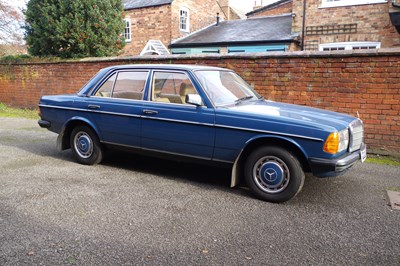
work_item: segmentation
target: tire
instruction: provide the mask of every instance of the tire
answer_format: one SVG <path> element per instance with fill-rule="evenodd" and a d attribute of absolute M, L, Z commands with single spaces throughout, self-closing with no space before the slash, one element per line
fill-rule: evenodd
<path fill-rule="evenodd" d="M 72 151 L 72 153 L 79 164 L 80 163 L 86 165 L 92 165 L 97 164 L 101 162 L 103 158 L 103 150 L 98 138 L 96 134 L 90 127 L 86 126 L 77 126 L 72 130 L 70 140 L 70 144 Z"/>
<path fill-rule="evenodd" d="M 279 203 L 287 201 L 296 196 L 301 190 L 304 184 L 305 174 L 298 160 L 291 153 L 284 149 L 273 146 L 264 146 L 253 151 L 247 159 L 245 163 L 245 179 L 248 186 L 258 199 L 275 203 Z"/>

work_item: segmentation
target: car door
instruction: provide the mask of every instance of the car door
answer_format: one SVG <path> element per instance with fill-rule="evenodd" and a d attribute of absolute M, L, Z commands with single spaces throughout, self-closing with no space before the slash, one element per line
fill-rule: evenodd
<path fill-rule="evenodd" d="M 102 142 L 109 144 L 140 148 L 140 135 L 141 119 L 144 90 L 149 73 L 149 70 L 120 70 L 111 74 L 103 84 L 95 91 L 88 101 L 88 109 L 91 111 L 93 119 L 100 133 Z"/>
<path fill-rule="evenodd" d="M 157 70 L 152 73 L 150 92 L 148 96 L 149 100 L 144 102 L 142 113 L 142 148 L 148 150 L 165 152 L 177 155 L 181 155 L 205 159 L 211 159 L 213 155 L 215 132 L 214 123 L 215 117 L 214 108 L 205 106 L 197 106 L 185 103 L 185 98 L 187 94 L 198 94 L 189 77 L 184 71 L 165 71 Z"/>

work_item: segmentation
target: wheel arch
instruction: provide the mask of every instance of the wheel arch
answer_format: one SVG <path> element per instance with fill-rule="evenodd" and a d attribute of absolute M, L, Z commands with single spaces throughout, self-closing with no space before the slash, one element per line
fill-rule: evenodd
<path fill-rule="evenodd" d="M 253 151 L 259 147 L 264 146 L 275 146 L 286 149 L 290 153 L 297 158 L 304 172 L 310 172 L 311 170 L 310 166 L 308 162 L 306 153 L 299 144 L 292 139 L 279 136 L 258 136 L 248 141 L 236 159 L 232 169 L 231 186 L 232 187 L 236 186 L 243 177 L 244 164 L 245 160 L 249 155 Z"/>
<path fill-rule="evenodd" d="M 100 134 L 96 127 L 95 126 L 90 120 L 80 117 L 73 117 L 65 123 L 57 139 L 57 148 L 60 150 L 65 150 L 70 148 L 70 139 L 71 133 L 74 128 L 78 126 L 84 125 L 90 127 L 96 134 L 100 139 Z"/>

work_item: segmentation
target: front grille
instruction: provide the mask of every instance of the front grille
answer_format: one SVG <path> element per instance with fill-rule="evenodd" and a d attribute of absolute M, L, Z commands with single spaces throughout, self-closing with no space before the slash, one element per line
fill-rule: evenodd
<path fill-rule="evenodd" d="M 357 119 L 350 123 L 349 129 L 350 133 L 350 138 L 349 151 L 352 152 L 360 149 L 362 144 L 364 140 L 364 129 L 362 121 L 359 119 Z"/>

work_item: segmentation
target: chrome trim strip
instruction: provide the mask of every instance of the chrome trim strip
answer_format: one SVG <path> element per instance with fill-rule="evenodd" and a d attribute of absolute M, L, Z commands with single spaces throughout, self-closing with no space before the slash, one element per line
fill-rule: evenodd
<path fill-rule="evenodd" d="M 208 126 L 213 127 L 214 125 L 215 124 L 206 123 L 196 122 L 184 120 L 180 120 L 165 118 L 161 118 L 149 116 L 142 116 L 142 118 L 151 120 L 155 120 L 171 122 L 180 123 L 196 125 Z"/>
<path fill-rule="evenodd" d="M 82 111 L 87 111 L 89 110 L 77 108 L 65 107 L 50 105 L 40 104 L 37 106 L 42 107 L 52 108 L 59 109 L 69 110 Z"/>
<path fill-rule="evenodd" d="M 261 133 L 277 135 L 284 136 L 299 138 L 312 140 L 315 141 L 323 142 L 324 140 L 320 138 L 316 138 L 304 136 L 293 134 L 284 133 L 271 131 L 261 130 L 244 128 L 240 127 L 227 126 L 216 124 L 215 126 L 217 127 L 231 129 L 247 131 Z"/>
<path fill-rule="evenodd" d="M 133 117 L 138 118 L 142 116 L 140 115 L 129 114 L 112 112 L 103 111 L 91 110 L 75 108 L 64 107 L 47 105 L 43 105 L 39 104 L 40 107 L 46 107 L 65 110 L 82 111 L 82 112 L 99 113 L 112 115 L 116 115 L 128 117 Z"/>

